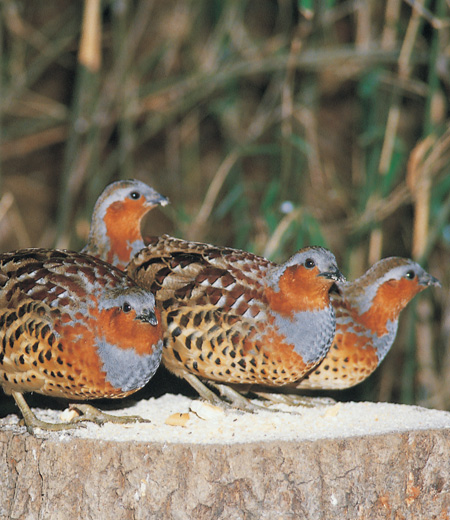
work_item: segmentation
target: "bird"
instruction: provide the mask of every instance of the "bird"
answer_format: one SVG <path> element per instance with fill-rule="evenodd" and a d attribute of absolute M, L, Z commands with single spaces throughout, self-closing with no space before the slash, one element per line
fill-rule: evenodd
<path fill-rule="evenodd" d="M 311 389 L 330 390 L 350 388 L 366 379 L 380 364 L 390 349 L 396 337 L 400 313 L 416 295 L 430 286 L 440 286 L 440 281 L 428 273 L 417 263 L 410 259 L 398 257 L 388 257 L 377 262 L 364 274 L 353 282 L 340 282 L 336 284 L 338 291 L 332 293 L 331 300 L 336 316 L 336 329 L 331 348 L 320 363 L 295 386 L 299 389 Z"/>
<path fill-rule="evenodd" d="M 225 394 L 237 408 L 249 409 L 229 388 L 228 384 L 258 384 L 274 387 L 297 382 L 319 363 L 328 351 L 335 331 L 335 315 L 330 300 L 329 292 L 334 283 L 344 279 L 338 268 L 333 253 L 321 247 L 308 247 L 300 250 L 284 263 L 279 265 L 245 251 L 186 241 L 165 235 L 148 238 L 148 245 L 133 258 L 125 271 L 136 282 L 153 293 L 160 309 L 164 333 L 162 362 L 169 371 L 186 380 L 205 400 L 221 405 L 221 400 L 201 382 L 202 378 Z"/>
<path fill-rule="evenodd" d="M 32 434 L 35 428 L 57 431 L 77 427 L 77 423 L 86 419 L 82 416 L 72 423 L 48 423 L 38 419 L 26 403 L 22 393 L 35 392 L 45 395 L 79 400 L 126 397 L 144 386 L 151 378 L 160 364 L 162 351 L 162 331 L 160 313 L 155 307 L 154 296 L 134 283 L 125 273 L 94 257 L 73 251 L 30 248 L 0 254 L 0 383 L 5 393 L 12 396 L 21 411 L 27 430 Z M 111 416 L 85 405 L 87 419 L 100 423 L 108 420 L 121 423 L 135 420 Z"/>
<path fill-rule="evenodd" d="M 88 242 L 81 252 L 97 257 L 123 270 L 135 254 L 145 246 L 141 233 L 141 221 L 145 214 L 158 205 L 164 206 L 169 203 L 168 199 L 141 181 L 135 180 L 122 180 L 110 184 L 106 187 L 96 202 L 92 216 Z"/>

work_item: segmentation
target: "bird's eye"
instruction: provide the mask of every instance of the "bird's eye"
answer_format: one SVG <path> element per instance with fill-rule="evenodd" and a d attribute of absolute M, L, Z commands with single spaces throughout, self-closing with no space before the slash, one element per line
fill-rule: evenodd
<path fill-rule="evenodd" d="M 122 306 L 122 311 L 125 313 L 129 313 L 132 309 L 131 305 L 127 302 L 124 302 Z"/>
<path fill-rule="evenodd" d="M 415 275 L 415 272 L 412 270 L 411 270 L 406 273 L 405 277 L 410 280 L 414 279 Z"/>
<path fill-rule="evenodd" d="M 138 191 L 134 191 L 130 193 L 129 197 L 134 200 L 138 200 L 141 196 L 141 195 Z"/>
<path fill-rule="evenodd" d="M 305 264 L 304 264 L 307 269 L 311 269 L 315 267 L 316 265 L 313 259 L 308 258 L 307 260 L 306 258 Z"/>

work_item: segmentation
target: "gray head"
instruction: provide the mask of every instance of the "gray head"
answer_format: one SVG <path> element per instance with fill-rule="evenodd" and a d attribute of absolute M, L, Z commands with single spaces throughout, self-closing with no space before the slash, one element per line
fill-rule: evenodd
<path fill-rule="evenodd" d="M 410 259 L 398 257 L 389 257 L 381 260 L 374 264 L 359 280 L 365 279 L 365 284 L 375 283 L 380 286 L 385 282 L 391 280 L 400 280 L 404 278 L 408 280 L 413 280 L 417 277 L 417 282 L 421 285 L 427 286 L 432 285 L 440 285 L 439 281 L 428 273 L 417 263 Z"/>
<path fill-rule="evenodd" d="M 168 199 L 157 192 L 153 188 L 138 180 L 121 180 L 110 184 L 106 187 L 98 199 L 94 209 L 94 217 L 102 218 L 106 212 L 107 208 L 116 202 L 133 201 L 137 202 L 140 201 L 143 208 L 150 208 L 157 205 L 165 206 L 169 203 Z M 139 206 L 136 203 L 136 208 Z"/>
<path fill-rule="evenodd" d="M 383 259 L 376 263 L 363 275 L 352 283 L 343 287 L 346 294 L 355 301 L 359 302 L 359 307 L 361 312 L 365 312 L 370 308 L 379 288 L 385 284 L 404 281 L 403 287 L 403 291 L 398 293 L 398 298 L 404 302 L 404 306 L 418 293 L 432 285 L 441 286 L 440 282 L 434 277 L 427 272 L 417 263 L 410 259 L 398 257 L 389 257 Z"/>
<path fill-rule="evenodd" d="M 141 233 L 141 221 L 145 214 L 157 205 L 166 205 L 168 200 L 143 182 L 135 180 L 127 180 L 113 183 L 107 186 L 96 202 L 92 217 L 90 231 L 87 245 L 83 248 L 82 252 L 96 256 L 122 269 L 127 265 L 133 255 L 143 248 L 144 244 Z"/>
<path fill-rule="evenodd" d="M 269 284 L 274 287 L 278 286 L 279 282 L 281 278 L 288 268 L 293 267 L 298 267 L 303 266 L 305 271 L 310 271 L 316 274 L 316 276 L 335 281 L 346 281 L 338 268 L 335 256 L 328 250 L 319 246 L 310 246 L 300 250 L 291 257 L 283 264 L 277 266 L 271 269 L 268 276 Z"/>

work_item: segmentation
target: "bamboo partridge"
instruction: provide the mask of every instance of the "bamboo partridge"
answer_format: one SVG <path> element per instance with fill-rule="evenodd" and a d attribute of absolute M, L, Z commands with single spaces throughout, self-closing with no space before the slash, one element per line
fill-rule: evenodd
<path fill-rule="evenodd" d="M 127 396 L 144 386 L 152 376 L 160 363 L 162 347 L 162 332 L 159 313 L 155 308 L 154 296 L 138 286 L 121 271 L 98 259 L 83 254 L 61 250 L 28 249 L 0 254 L 0 381 L 4 391 L 12 395 L 21 410 L 29 431 L 36 427 L 54 430 L 70 428 L 75 424 L 50 424 L 37 419 L 26 404 L 22 394 L 26 392 L 36 392 L 47 395 L 72 399 L 118 398 Z"/>
<path fill-rule="evenodd" d="M 168 204 L 168 200 L 143 182 L 136 180 L 121 180 L 108 185 L 98 199 L 94 207 L 88 241 L 82 252 L 99 258 L 123 270 L 134 255 L 144 247 L 141 231 L 141 221 L 145 214 L 158 205 L 164 206 Z"/>
<path fill-rule="evenodd" d="M 332 302 L 336 315 L 336 331 L 331 348 L 321 363 L 298 384 L 296 388 L 307 389 L 342 389 L 351 387 L 364 380 L 376 369 L 392 346 L 396 336 L 400 313 L 414 296 L 432 285 L 440 285 L 439 281 L 428 273 L 419 265 L 412 260 L 398 257 L 389 257 L 381 260 L 372 266 L 363 276 L 352 282 L 338 284 L 339 292 L 332 295 Z"/>
<path fill-rule="evenodd" d="M 164 236 L 150 239 L 148 246 L 133 258 L 125 271 L 139 284 L 153 292 L 160 305 L 164 332 L 163 363 L 171 372 L 185 379 L 206 399 L 217 402 L 216 395 L 203 385 L 198 378 L 217 383 L 259 384 L 275 387 L 299 381 L 323 359 L 329 349 L 335 330 L 335 314 L 328 294 L 335 281 L 343 280 L 332 253 L 321 247 L 303 248 L 283 264 L 277 265 L 253 254 L 238 250 L 190 242 Z"/>

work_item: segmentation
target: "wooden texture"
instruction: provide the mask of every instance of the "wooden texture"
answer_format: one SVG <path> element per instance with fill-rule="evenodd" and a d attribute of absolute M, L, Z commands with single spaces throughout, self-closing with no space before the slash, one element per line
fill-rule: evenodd
<path fill-rule="evenodd" d="M 312 520 L 353 519 L 448 519 L 450 515 L 450 431 L 446 429 L 308 441 L 242 443 L 215 445 L 105 441 L 48 435 L 44 438 L 34 438 L 17 428 L 0 431 L 0 519 L 7 519 L 153 519 L 202 520 L 221 519 L 270 520 L 303 518 Z"/>

